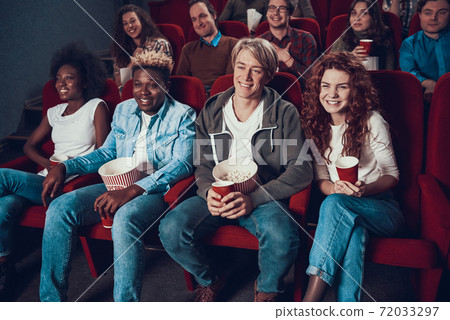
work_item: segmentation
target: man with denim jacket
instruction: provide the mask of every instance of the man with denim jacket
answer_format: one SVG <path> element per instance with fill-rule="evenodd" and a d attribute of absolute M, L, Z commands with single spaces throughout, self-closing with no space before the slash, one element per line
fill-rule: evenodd
<path fill-rule="evenodd" d="M 294 105 L 282 99 L 276 91 L 265 86 L 274 75 L 278 64 L 277 52 L 267 40 L 244 38 L 237 43 L 232 53 L 232 63 L 234 67 L 233 87 L 210 98 L 196 121 L 196 149 L 198 153 L 194 158 L 196 169 L 197 196 L 187 199 L 170 212 L 160 223 L 160 239 L 168 254 L 194 276 L 198 285 L 195 300 L 203 302 L 215 301 L 224 284 L 223 277 L 219 277 L 207 261 L 200 238 L 224 225 L 237 225 L 245 228 L 259 240 L 258 262 L 260 274 L 255 284 L 255 301 L 275 301 L 284 288 L 284 278 L 296 258 L 299 241 L 298 227 L 289 214 L 286 200 L 309 185 L 312 179 L 312 164 L 300 158 L 304 140 L 297 111 Z M 248 194 L 232 192 L 223 197 L 210 188 L 215 179 L 211 171 L 221 161 L 230 159 L 230 164 L 243 158 L 254 160 L 258 165 L 258 179 L 253 177 L 258 188 Z"/>
<path fill-rule="evenodd" d="M 132 59 L 136 65 L 133 69 L 133 91 L 134 99 L 127 100 L 118 105 L 114 114 L 111 132 L 102 147 L 87 155 L 68 160 L 56 166 L 49 174 L 43 184 L 44 188 L 42 195 L 44 202 L 47 195 L 53 196 L 62 182 L 65 175 L 96 173 L 100 166 L 114 159 L 131 156 L 142 172 L 142 178 L 132 185 L 122 190 L 108 191 L 104 184 L 91 185 L 60 196 L 51 203 L 47 211 L 42 247 L 42 264 L 40 290 L 41 301 L 63 301 L 67 299 L 68 274 L 70 267 L 70 257 L 79 227 L 98 223 L 101 217 L 113 218 L 112 235 L 114 250 L 114 301 L 139 301 L 144 268 L 143 235 L 166 210 L 163 194 L 176 182 L 192 173 L 192 148 L 195 131 L 194 127 L 195 113 L 190 107 L 173 100 L 167 94 L 173 61 L 165 56 L 153 57 L 146 51 Z"/>

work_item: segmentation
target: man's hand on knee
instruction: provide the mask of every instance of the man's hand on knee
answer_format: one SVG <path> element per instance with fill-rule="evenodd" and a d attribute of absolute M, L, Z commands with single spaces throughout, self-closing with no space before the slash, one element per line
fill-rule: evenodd
<path fill-rule="evenodd" d="M 132 185 L 128 187 L 120 190 L 109 191 L 104 193 L 98 197 L 94 203 L 94 210 L 99 212 L 100 216 L 103 218 L 108 218 L 112 219 L 117 210 L 122 206 L 136 197 L 143 194 L 145 190 L 140 187 L 136 185 Z"/>

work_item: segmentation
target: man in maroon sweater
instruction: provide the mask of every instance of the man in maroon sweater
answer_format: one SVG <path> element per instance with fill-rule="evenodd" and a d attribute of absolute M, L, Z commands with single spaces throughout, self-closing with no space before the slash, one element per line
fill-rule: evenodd
<path fill-rule="evenodd" d="M 233 73 L 231 65 L 231 52 L 238 40 L 234 38 L 222 35 L 218 29 L 217 24 L 217 14 L 214 8 L 208 0 L 191 0 L 189 3 L 189 12 L 195 32 L 200 36 L 199 40 L 192 41 L 188 43 L 183 47 L 179 63 L 176 74 L 181 75 L 193 76 L 199 78 L 203 83 L 208 93 L 214 81 L 219 77 L 223 75 Z"/>

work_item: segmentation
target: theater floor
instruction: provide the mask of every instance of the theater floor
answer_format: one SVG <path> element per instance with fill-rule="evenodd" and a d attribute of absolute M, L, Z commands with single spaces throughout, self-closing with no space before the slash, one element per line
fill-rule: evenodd
<path fill-rule="evenodd" d="M 141 301 L 176 302 L 193 301 L 195 295 L 186 289 L 182 270 L 164 251 L 146 250 L 146 266 Z M 253 284 L 257 274 L 256 252 L 247 250 L 224 248 L 214 248 L 213 253 L 215 261 L 220 261 L 220 265 L 227 270 L 230 275 L 223 293 L 219 297 L 219 301 L 253 301 Z M 29 228 L 20 228 L 17 237 L 18 247 L 16 251 L 16 264 L 18 279 L 14 301 L 21 302 L 28 302 L 39 301 L 39 276 L 41 261 L 41 254 L 40 243 L 42 234 L 41 230 Z M 378 302 L 392 301 L 415 301 L 410 281 L 411 269 L 372 264 L 368 263 L 366 267 L 364 289 Z M 95 279 L 91 275 L 80 244 L 73 256 L 72 269 L 69 280 L 68 301 L 86 301 L 102 302 L 113 301 L 112 293 L 113 289 L 113 272 L 112 268 L 101 277 Z M 286 279 L 286 289 L 280 300 L 284 301 L 293 301 L 293 277 L 292 269 Z M 440 301 L 450 301 L 450 294 L 448 289 L 438 297 Z M 333 290 L 329 290 L 326 297 L 326 301 L 334 301 L 334 295 Z M 364 294 L 363 301 L 373 301 L 368 295 Z M 444 287 L 449 288 L 448 281 Z"/>

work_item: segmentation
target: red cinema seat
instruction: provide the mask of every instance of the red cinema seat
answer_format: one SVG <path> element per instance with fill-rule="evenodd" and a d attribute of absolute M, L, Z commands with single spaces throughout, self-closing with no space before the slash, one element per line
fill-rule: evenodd
<path fill-rule="evenodd" d="M 185 43 L 185 38 L 183 30 L 180 26 L 173 24 L 160 23 L 162 24 L 157 24 L 157 26 L 161 32 L 167 39 L 171 45 L 173 53 L 174 60 L 174 64 L 173 73 L 175 73 L 178 64 L 182 49 Z"/>
<path fill-rule="evenodd" d="M 449 253 L 450 243 L 450 169 L 448 165 L 450 157 L 450 153 L 447 146 L 450 139 L 450 128 L 448 124 L 450 120 L 450 110 L 448 106 L 448 102 L 450 98 L 450 73 L 446 73 L 437 82 L 433 95 L 428 118 L 428 129 L 426 141 L 425 174 L 419 176 L 419 184 L 421 191 L 422 223 L 421 237 L 436 244 L 438 251 L 438 264 L 435 268 L 422 271 L 421 283 L 425 294 L 431 298 L 435 296 L 444 270 L 450 268 L 450 257 Z"/>

